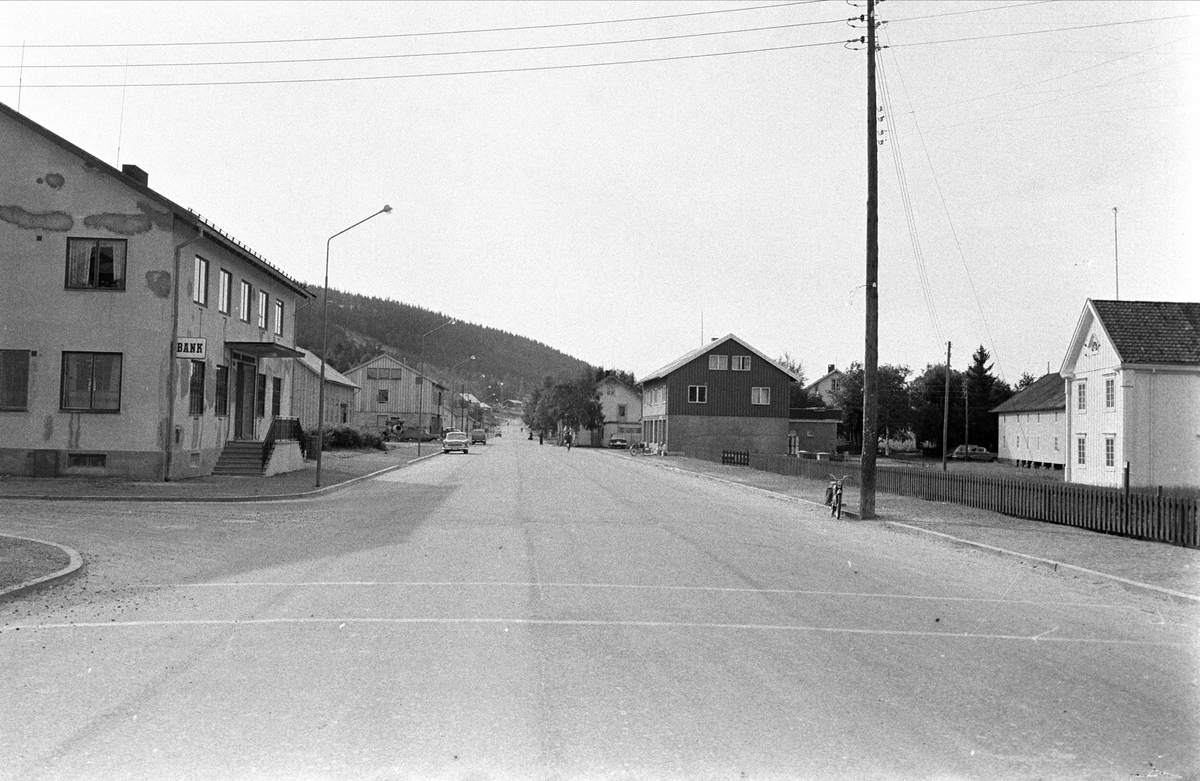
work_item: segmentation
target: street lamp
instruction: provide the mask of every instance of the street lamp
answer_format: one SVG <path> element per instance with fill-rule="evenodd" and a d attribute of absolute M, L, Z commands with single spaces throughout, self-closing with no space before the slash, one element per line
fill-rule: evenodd
<path fill-rule="evenodd" d="M 319 488 L 321 484 L 324 423 L 325 378 L 326 374 L 327 344 L 327 322 L 330 244 L 334 238 L 381 214 L 390 213 L 393 208 L 389 205 L 385 205 L 382 209 L 344 229 L 330 236 L 327 242 L 322 310 L 322 350 L 319 389 L 317 444 L 317 460 L 315 486 Z"/>
<path fill-rule="evenodd" d="M 462 411 L 461 430 L 466 431 L 466 427 L 465 422 L 467 418 L 467 402 L 465 398 L 465 387 L 466 381 L 463 381 L 460 385 L 460 397 L 459 395 L 460 408 Z M 470 380 L 472 382 L 482 377 L 486 377 L 488 375 L 480 373 Z"/>
<path fill-rule="evenodd" d="M 419 362 L 418 409 L 417 434 L 418 450 L 417 454 L 420 458 L 422 445 L 421 428 L 423 416 L 423 386 L 427 380 L 424 375 L 424 366 L 423 362 L 424 346 L 424 341 L 425 337 L 445 327 L 456 323 L 456 319 L 451 319 L 446 322 L 431 330 L 422 334 L 420 338 L 419 355 Z"/>

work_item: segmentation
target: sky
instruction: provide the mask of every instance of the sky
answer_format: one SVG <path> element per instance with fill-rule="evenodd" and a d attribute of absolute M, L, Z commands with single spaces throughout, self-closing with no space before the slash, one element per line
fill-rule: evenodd
<path fill-rule="evenodd" d="M 393 210 L 332 239 L 330 287 L 412 304 L 539 341 L 593 364 L 645 374 L 712 339 L 733 332 L 770 357 L 791 356 L 810 380 L 863 359 L 866 314 L 867 74 L 863 2 L 721 2 L 89 3 L 7 2 L 0 31 L 0 101 L 112 165 L 135 164 L 148 172 L 150 188 L 199 213 L 296 279 L 320 286 L 328 238 L 390 204 Z M 952 366 L 963 370 L 980 344 L 991 353 L 994 373 L 1011 383 L 1058 369 L 1087 298 L 1200 301 L 1197 219 L 1200 2 L 911 2 L 891 0 L 879 5 L 879 361 L 920 371 L 953 348 Z"/>

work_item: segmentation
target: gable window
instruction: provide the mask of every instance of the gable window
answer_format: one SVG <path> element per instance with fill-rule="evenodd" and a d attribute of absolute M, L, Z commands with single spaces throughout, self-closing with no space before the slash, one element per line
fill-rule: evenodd
<path fill-rule="evenodd" d="M 71 289 L 108 289 L 125 290 L 127 242 L 122 240 L 68 238 L 67 251 L 66 288 Z"/>
<path fill-rule="evenodd" d="M 240 286 L 240 302 L 239 317 L 242 322 L 250 323 L 251 295 L 252 289 L 250 283 L 242 279 Z"/>
<path fill-rule="evenodd" d="M 209 265 L 207 260 L 197 255 L 195 258 L 195 262 L 193 286 L 193 302 L 206 307 L 208 303 L 208 287 Z"/>
<path fill-rule="evenodd" d="M 688 403 L 707 403 L 707 385 L 690 385 L 688 389 Z"/>
<path fill-rule="evenodd" d="M 284 305 L 282 301 L 276 298 L 274 309 L 273 331 L 276 336 L 283 336 L 283 319 Z"/>
<path fill-rule="evenodd" d="M 1077 439 L 1077 464 L 1080 466 L 1086 466 L 1087 460 L 1086 435 L 1079 435 Z"/>
<path fill-rule="evenodd" d="M 751 356 L 732 356 L 732 370 L 737 371 L 750 371 L 751 365 Z"/>
<path fill-rule="evenodd" d="M 618 404 L 618 418 L 624 418 L 627 413 L 627 408 L 625 404 Z"/>
<path fill-rule="evenodd" d="M 214 414 L 218 416 L 228 416 L 228 390 L 229 366 L 219 365 L 216 368 L 216 380 L 214 404 Z"/>
<path fill-rule="evenodd" d="M 22 350 L 0 349 L 0 410 L 26 410 L 28 405 L 28 387 L 30 351 Z"/>
<path fill-rule="evenodd" d="M 389 400 L 389 389 L 383 388 L 377 390 L 376 399 L 378 404 L 387 404 Z"/>
<path fill-rule="evenodd" d="M 224 269 L 220 269 L 219 274 L 218 305 L 218 310 L 222 313 L 227 315 L 230 314 L 232 294 L 232 275 Z"/>
<path fill-rule="evenodd" d="M 751 394 L 751 405 L 770 405 L 770 387 L 753 387 Z"/>
<path fill-rule="evenodd" d="M 189 389 L 189 415 L 202 415 L 204 410 L 205 373 L 206 365 L 204 361 L 195 360 L 191 362 L 191 371 Z"/>
<path fill-rule="evenodd" d="M 1115 377 L 1105 377 L 1105 405 L 1106 409 L 1111 409 L 1115 408 Z"/>
<path fill-rule="evenodd" d="M 1087 404 L 1087 385 L 1086 380 L 1080 380 L 1077 386 L 1077 410 L 1085 413 Z"/>
<path fill-rule="evenodd" d="M 269 300 L 269 296 L 266 291 L 260 290 L 258 294 L 258 301 L 257 324 L 260 329 L 267 329 L 267 323 Z"/>
<path fill-rule="evenodd" d="M 61 409 L 75 411 L 120 411 L 121 396 L 122 353 L 64 352 L 62 358 Z"/>
<path fill-rule="evenodd" d="M 708 366 L 709 370 L 719 370 L 723 371 L 728 369 L 728 355 L 710 355 L 708 358 Z"/>
<path fill-rule="evenodd" d="M 1115 437 L 1111 436 L 1106 436 L 1105 441 L 1105 466 L 1110 469 L 1115 467 Z"/>

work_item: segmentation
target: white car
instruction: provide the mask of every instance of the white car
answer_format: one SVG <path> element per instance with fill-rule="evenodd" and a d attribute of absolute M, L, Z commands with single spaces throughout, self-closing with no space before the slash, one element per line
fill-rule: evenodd
<path fill-rule="evenodd" d="M 466 433 L 459 431 L 451 431 L 446 433 L 442 443 L 443 447 L 443 453 L 446 453 L 460 449 L 462 453 L 467 454 L 469 446 L 469 438 Z"/>

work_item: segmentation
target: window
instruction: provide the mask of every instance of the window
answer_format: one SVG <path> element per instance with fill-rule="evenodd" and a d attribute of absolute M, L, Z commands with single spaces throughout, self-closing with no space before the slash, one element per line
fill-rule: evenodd
<path fill-rule="evenodd" d="M 751 363 L 751 356 L 732 356 L 732 370 L 737 371 L 750 371 Z"/>
<path fill-rule="evenodd" d="M 264 374 L 257 374 L 256 381 L 255 416 L 259 418 L 265 417 L 265 411 L 267 384 L 267 376 Z"/>
<path fill-rule="evenodd" d="M 708 366 L 709 370 L 728 370 L 728 356 L 724 355 L 710 355 L 708 358 Z"/>
<path fill-rule="evenodd" d="M 389 389 L 378 389 L 376 394 L 377 404 L 387 404 L 389 400 Z"/>
<path fill-rule="evenodd" d="M 243 279 L 240 284 L 240 302 L 239 319 L 249 324 L 250 320 L 251 294 L 251 285 Z"/>
<path fill-rule="evenodd" d="M 195 262 L 193 286 L 193 301 L 202 306 L 207 306 L 208 302 L 208 269 L 209 265 L 207 260 L 197 255 L 195 258 Z"/>
<path fill-rule="evenodd" d="M 1085 412 L 1087 403 L 1087 385 L 1085 380 L 1078 382 L 1077 391 L 1077 409 L 1081 412 Z"/>
<path fill-rule="evenodd" d="M 690 385 L 688 389 L 688 403 L 707 403 L 707 385 Z"/>
<path fill-rule="evenodd" d="M 218 365 L 216 368 L 216 383 L 214 405 L 214 414 L 218 416 L 228 416 L 228 388 L 229 366 Z"/>
<path fill-rule="evenodd" d="M 1115 377 L 1105 377 L 1105 405 L 1106 409 L 1111 409 L 1115 408 Z"/>
<path fill-rule="evenodd" d="M 64 352 L 62 360 L 62 380 L 61 409 L 75 411 L 119 411 L 122 367 L 122 354 L 115 353 Z"/>
<path fill-rule="evenodd" d="M 274 309 L 273 331 L 276 336 L 283 336 L 283 321 L 284 305 L 282 301 L 276 298 Z"/>
<path fill-rule="evenodd" d="M 1080 466 L 1086 466 L 1086 435 L 1080 435 L 1077 439 L 1077 464 Z"/>
<path fill-rule="evenodd" d="M 1115 467 L 1115 437 L 1111 436 L 1106 436 L 1105 441 L 1105 466 L 1110 469 Z"/>
<path fill-rule="evenodd" d="M 0 350 L 0 410 L 26 410 L 28 405 L 29 350 Z"/>
<path fill-rule="evenodd" d="M 258 301 L 257 324 L 260 329 L 267 329 L 267 321 L 269 301 L 269 296 L 266 291 L 260 290 L 258 294 Z"/>
<path fill-rule="evenodd" d="M 753 387 L 751 394 L 751 405 L 770 405 L 770 387 Z"/>
<path fill-rule="evenodd" d="M 189 415 L 202 415 L 204 410 L 205 373 L 206 362 L 192 359 L 189 389 Z"/>
<path fill-rule="evenodd" d="M 1016 437 L 1016 448 L 1019 449 L 1020 447 L 1020 437 L 1018 434 Z"/>
<path fill-rule="evenodd" d="M 1054 439 L 1054 451 L 1057 452 L 1059 451 L 1059 440 L 1057 436 L 1055 436 Z"/>
<path fill-rule="evenodd" d="M 618 417 L 622 418 L 626 416 L 627 412 L 627 406 L 624 404 L 618 404 Z"/>
<path fill-rule="evenodd" d="M 232 294 L 232 275 L 227 271 L 222 268 L 219 272 L 218 309 L 222 314 L 230 314 Z"/>
<path fill-rule="evenodd" d="M 271 408 L 273 417 L 279 417 L 281 413 L 282 381 L 282 377 L 274 377 L 272 380 L 272 395 Z"/>
<path fill-rule="evenodd" d="M 67 461 L 68 468 L 106 468 L 106 454 L 92 453 L 69 453 Z"/>
<path fill-rule="evenodd" d="M 123 240 L 90 239 L 68 238 L 68 250 L 66 287 L 70 289 L 100 289 L 125 290 L 127 242 Z"/>

